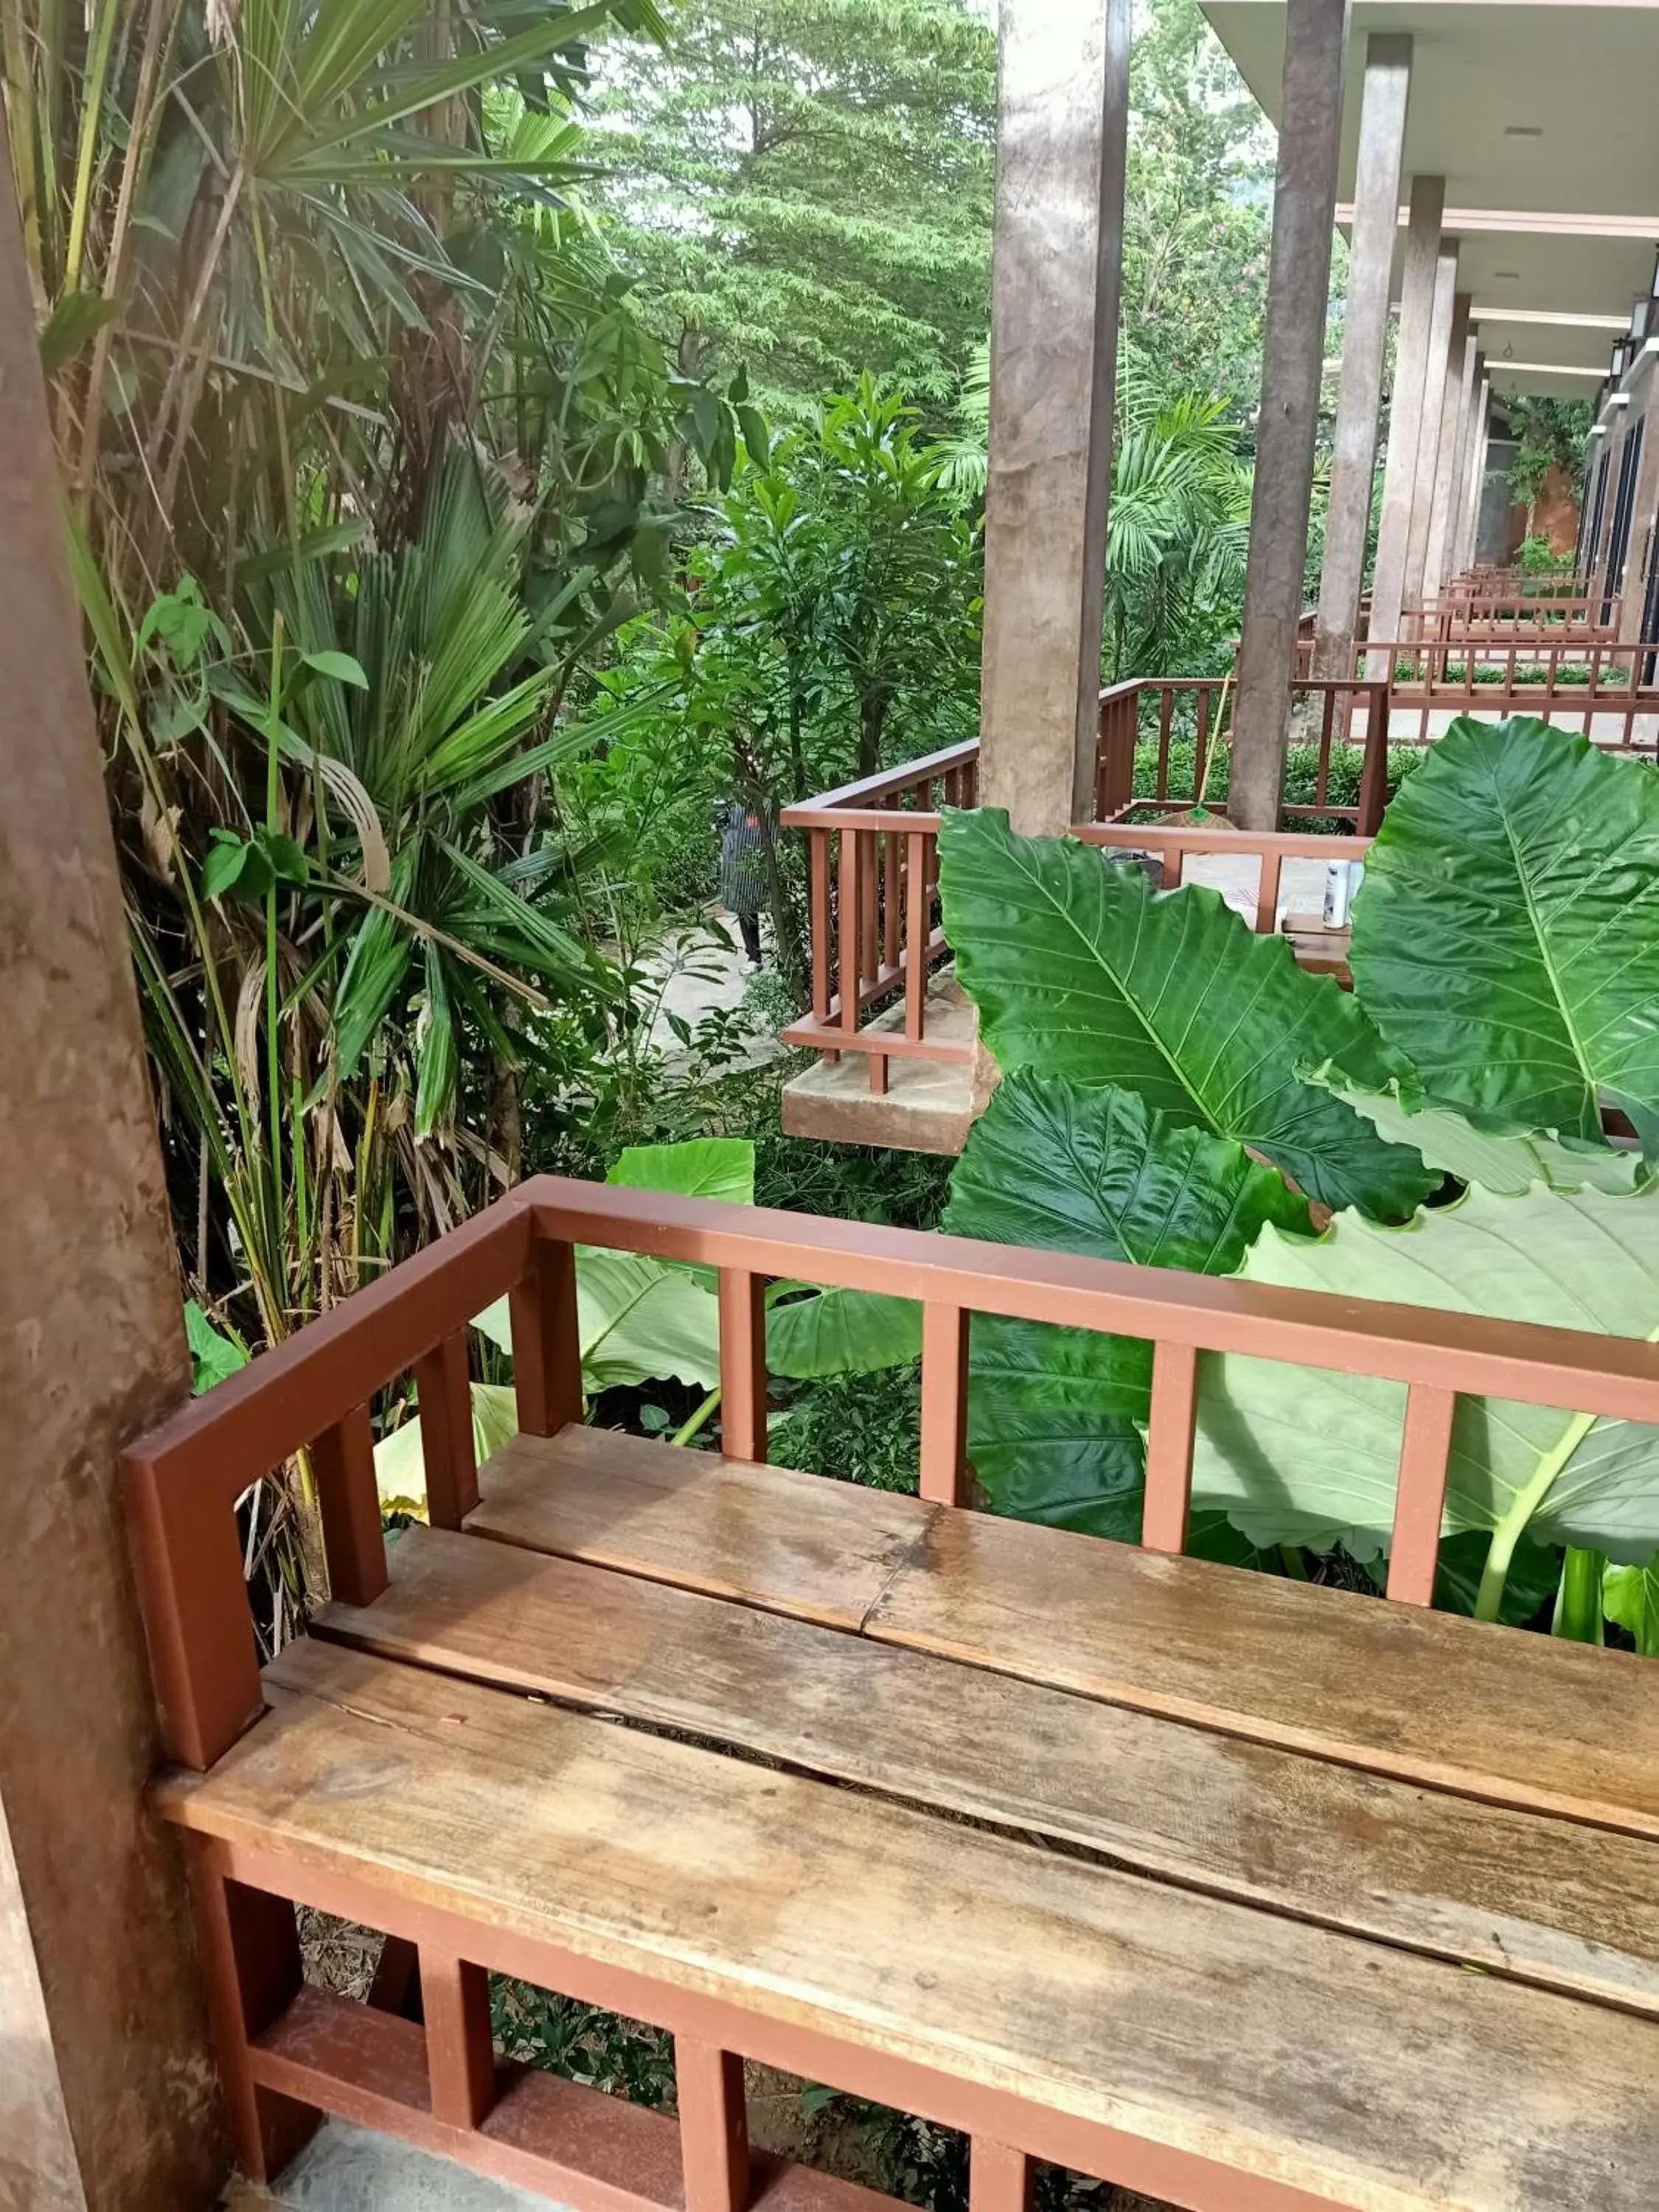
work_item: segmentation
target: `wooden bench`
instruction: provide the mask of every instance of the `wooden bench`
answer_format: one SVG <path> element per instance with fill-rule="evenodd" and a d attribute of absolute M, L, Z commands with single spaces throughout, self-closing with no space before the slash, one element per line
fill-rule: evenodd
<path fill-rule="evenodd" d="M 1659 1685 L 1646 1662 L 1428 1613 L 1452 1406 L 1460 1388 L 1659 1419 L 1659 1354 L 1642 1345 L 1353 1304 L 968 1243 L 546 1180 L 533 1183 L 194 1405 L 130 1455 L 135 1539 L 173 1768 L 155 1794 L 190 1850 L 229 2107 L 243 2163 L 276 2171 L 325 2111 L 394 2133 L 592 2212 L 876 2212 L 872 2193 L 748 2150 L 741 2060 L 763 2062 L 969 2132 L 975 2212 L 1022 2212 L 1042 2159 L 1207 2212 L 1436 2206 L 1486 2212 L 1651 2212 L 1659 2169 Z M 1182 1559 L 1197 1350 L 1246 1351 L 1396 1376 L 1410 1384 L 1389 1604 Z M 1126 1330 L 1156 1342 L 1146 1550 L 1002 1521 L 962 1507 L 963 1360 L 971 1310 Z M 896 1498 L 764 1465 L 763 1280 L 780 1275 L 924 1301 L 923 1491 Z M 582 1427 L 573 1328 L 575 1243 L 648 1250 L 720 1270 L 725 1457 Z M 494 2058 L 489 1974 L 508 1974 L 672 2031 L 678 2120 Z M 336 1596 L 305 1638 L 258 1674 L 232 1507 L 250 1480 L 310 1443 Z M 418 1951 L 422 2021 L 304 1984 L 294 1900 L 385 1930 Z M 416 1369 L 434 1522 L 381 1544 L 365 1406 L 373 1389 Z M 465 1413 L 465 1319 L 511 1285 L 523 1434 L 475 1470 Z"/>

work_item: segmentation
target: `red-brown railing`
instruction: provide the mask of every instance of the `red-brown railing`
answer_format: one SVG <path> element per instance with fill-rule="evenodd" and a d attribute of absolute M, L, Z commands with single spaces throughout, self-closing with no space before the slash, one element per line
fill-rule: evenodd
<path fill-rule="evenodd" d="M 1420 607 L 1407 608 L 1401 617 L 1402 638 L 1408 642 L 1448 642 L 1468 639 L 1499 642 L 1510 638 L 1526 641 L 1584 645 L 1617 641 L 1621 604 L 1616 594 L 1575 592 L 1572 596 L 1541 594 L 1490 594 L 1445 595 Z"/>
<path fill-rule="evenodd" d="M 782 1032 L 785 1043 L 817 1051 L 831 1062 L 848 1051 L 863 1055 L 872 1093 L 884 1093 L 892 1058 L 970 1065 L 975 1046 L 959 1030 L 942 1035 L 927 994 L 930 973 L 949 957 L 937 906 L 939 805 L 970 806 L 976 803 L 979 745 L 976 739 L 785 809 L 782 825 L 807 833 L 812 990 L 811 1012 Z M 1105 688 L 1099 699 L 1094 822 L 1186 813 L 1200 805 L 1224 817 L 1225 801 L 1207 795 L 1222 750 L 1231 744 L 1234 690 L 1228 678 L 1132 679 Z M 1333 818 L 1374 832 L 1385 804 L 1389 686 L 1360 680 L 1347 684 L 1297 682 L 1292 704 L 1301 740 L 1316 749 L 1313 799 L 1285 808 L 1287 822 Z M 1360 745 L 1364 754 L 1358 802 L 1330 794 L 1335 748 Z M 1148 788 L 1136 791 L 1137 749 L 1154 749 Z M 1191 783 L 1175 773 L 1192 745 Z"/>
<path fill-rule="evenodd" d="M 1659 1425 L 1659 1349 L 1644 1341 L 1368 1301 L 545 1176 L 529 1182 L 215 1388 L 131 1449 L 125 1464 L 142 1600 L 169 1756 L 204 1771 L 262 1717 L 264 1704 L 236 1520 L 237 1501 L 258 1481 L 306 1450 L 315 1474 L 331 1586 L 337 1600 L 369 1607 L 388 1585 L 368 1409 L 376 1395 L 415 1372 L 433 1522 L 458 1528 L 478 1498 L 467 1381 L 469 1316 L 509 1294 L 520 1425 L 544 1437 L 583 1419 L 574 1252 L 581 1244 L 696 1264 L 718 1271 L 723 1452 L 751 1462 L 768 1455 L 764 1288 L 778 1279 L 900 1297 L 922 1306 L 920 1493 L 946 1506 L 968 1503 L 965 1390 L 972 1315 L 984 1313 L 1131 1336 L 1154 1346 L 1141 1542 L 1166 1553 L 1184 1550 L 1190 1507 L 1199 1353 L 1246 1356 L 1387 1379 L 1407 1386 L 1387 1594 L 1419 1606 L 1431 1602 L 1454 1419 L 1460 1393 Z"/>
<path fill-rule="evenodd" d="M 1659 736 L 1659 657 L 1653 645 L 1607 643 L 1569 645 L 1553 632 L 1542 640 L 1526 641 L 1511 633 L 1494 641 L 1462 636 L 1425 642 L 1404 641 L 1376 649 L 1389 654 L 1393 669 L 1391 741 L 1397 744 L 1430 742 L 1431 714 L 1449 712 L 1492 719 L 1517 714 L 1538 716 L 1559 727 L 1574 729 L 1614 750 L 1653 750 Z"/>
<path fill-rule="evenodd" d="M 1371 836 L 1305 831 L 1268 833 L 1252 832 L 1224 824 L 1162 823 L 1151 824 L 1098 823 L 1081 826 L 1075 833 L 1082 842 L 1104 848 L 1149 854 L 1161 862 L 1163 890 L 1179 889 L 1191 858 L 1254 860 L 1257 865 L 1257 889 L 1252 925 L 1258 933 L 1273 934 L 1278 927 L 1284 866 L 1291 860 L 1362 862 L 1371 847 Z"/>
<path fill-rule="evenodd" d="M 812 992 L 811 1014 L 783 1032 L 786 1043 L 819 1050 L 832 1060 L 847 1049 L 866 1054 L 872 1091 L 884 1091 L 890 1056 L 972 1061 L 973 1044 L 926 1033 L 929 970 L 947 955 L 938 912 L 938 805 L 969 808 L 977 803 L 979 743 L 975 738 L 892 771 L 864 779 L 784 810 L 782 825 L 807 833 Z M 903 1026 L 863 1027 L 866 1017 L 902 992 Z"/>

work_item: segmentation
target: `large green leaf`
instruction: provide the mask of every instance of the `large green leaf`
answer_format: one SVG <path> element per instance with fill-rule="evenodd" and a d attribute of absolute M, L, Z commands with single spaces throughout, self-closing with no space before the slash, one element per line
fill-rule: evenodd
<path fill-rule="evenodd" d="M 1308 1208 L 1274 1171 L 1251 1159 L 1238 1144 L 1173 1126 L 1134 1093 L 1019 1072 L 1005 1079 L 972 1132 L 954 1174 L 945 1225 L 951 1234 L 1217 1274 L 1234 1271 L 1264 1221 L 1305 1231 Z M 981 1315 L 972 1322 L 969 1451 L 979 1480 L 1001 1512 L 1133 1541 L 1139 1535 L 1152 1346 L 1139 1340 Z"/>
<path fill-rule="evenodd" d="M 1458 1110 L 1403 1092 L 1397 1083 L 1382 1094 L 1370 1094 L 1354 1088 L 1339 1071 L 1321 1071 L 1318 1077 L 1370 1122 L 1388 1142 L 1413 1145 L 1428 1165 L 1495 1193 L 1519 1196 L 1539 1182 L 1564 1191 L 1589 1188 L 1628 1196 L 1650 1178 L 1638 1152 L 1517 1129 L 1478 1128 Z"/>
<path fill-rule="evenodd" d="M 1608 1567 L 1604 1577 L 1603 1601 L 1607 1617 L 1628 1631 L 1634 1639 L 1639 1654 L 1659 1656 L 1659 1556 L 1645 1565 L 1632 1565 Z"/>
<path fill-rule="evenodd" d="M 979 1008 L 981 1036 L 1005 1073 L 1025 1066 L 1085 1084 L 1132 1088 L 1175 1125 L 1194 1125 L 1237 1140 L 1271 1158 L 1309 1194 L 1334 1206 L 1358 1205 L 1386 1218 L 1406 1218 L 1437 1182 L 1412 1151 L 1389 1145 L 1335 1096 L 1299 1079 L 1298 1067 L 1335 1061 L 1364 1089 L 1379 1091 L 1409 1070 L 1379 1040 L 1355 1004 L 1332 980 L 1304 973 L 1285 939 L 1257 936 L 1207 887 L 1155 893 L 1139 868 L 1119 866 L 1073 841 L 1015 837 L 1000 811 L 945 815 L 940 839 L 943 910 L 961 981 Z"/>
<path fill-rule="evenodd" d="M 1532 720 L 1455 723 L 1395 798 L 1372 849 L 1354 915 L 1351 963 L 1358 996 L 1385 1037 L 1413 1062 L 1427 1097 L 1464 1109 L 1472 1117 L 1594 1141 L 1601 1137 L 1600 1093 L 1625 1109 L 1650 1152 L 1659 1140 L 1659 781 L 1647 767 L 1606 755 L 1587 741 Z"/>
<path fill-rule="evenodd" d="M 374 1455 L 379 1493 L 384 1507 L 424 1513 L 427 1498 L 426 1472 L 418 1419 L 410 1418 L 375 1444 Z M 480 1463 L 518 1431 L 515 1393 L 511 1387 L 474 1382 L 470 1386 L 475 1455 Z"/>
<path fill-rule="evenodd" d="M 1522 1197 L 1500 1197 L 1474 1187 L 1456 1206 L 1423 1212 L 1407 1229 L 1383 1230 L 1350 1212 L 1313 1243 L 1264 1230 L 1241 1272 L 1250 1281 L 1319 1291 L 1334 1298 L 1367 1298 L 1642 1339 L 1659 1329 L 1659 1188 L 1630 1197 L 1534 1188 Z M 1344 1542 L 1365 1559 L 1385 1552 L 1390 1534 L 1406 1395 L 1403 1384 L 1231 1355 L 1202 1362 L 1194 1490 L 1258 1541 Z M 1455 1425 L 1445 1505 L 1449 1529 L 1526 1530 L 1535 1540 L 1601 1549 L 1624 1561 L 1647 1558 L 1659 1543 L 1659 1430 L 1615 1421 L 1581 1422 L 1569 1411 L 1463 1397 Z M 1525 1495 L 1551 1455 L 1571 1447 L 1565 1463 L 1528 1514 Z"/>
<path fill-rule="evenodd" d="M 910 1364 L 921 1355 L 921 1312 L 916 1303 L 897 1297 L 842 1290 L 829 1290 L 786 1299 L 770 1307 L 767 1327 L 768 1362 L 771 1374 L 791 1379 L 814 1379 L 830 1376 L 872 1373 Z"/>
<path fill-rule="evenodd" d="M 691 1272 L 644 1255 L 583 1248 L 577 1251 L 578 1322 L 585 1388 L 590 1394 L 611 1388 L 671 1378 L 709 1390 L 720 1382 L 718 1297 Z M 509 1355 L 512 1350 L 509 1302 L 503 1297 L 474 1317 L 473 1326 Z"/>
<path fill-rule="evenodd" d="M 754 1203 L 755 1146 L 749 1139 L 712 1138 L 625 1148 L 606 1174 L 608 1183 L 750 1205 Z"/>

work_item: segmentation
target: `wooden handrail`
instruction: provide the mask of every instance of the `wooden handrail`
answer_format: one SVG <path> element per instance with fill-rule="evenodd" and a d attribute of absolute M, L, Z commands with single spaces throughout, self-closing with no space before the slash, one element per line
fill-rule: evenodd
<path fill-rule="evenodd" d="M 386 1582 L 368 1415 L 369 1401 L 456 1332 L 456 1318 L 510 1290 L 520 1425 L 542 1435 L 582 1419 L 573 1253 L 577 1244 L 647 1255 L 719 1270 L 722 1382 L 735 1409 L 730 1451 L 765 1456 L 766 1355 L 759 1295 L 766 1280 L 796 1280 L 910 1299 L 924 1307 L 921 1461 L 942 1503 L 960 1503 L 965 1445 L 962 1361 L 969 1317 L 976 1312 L 1131 1336 L 1154 1346 L 1144 1534 L 1161 1549 L 1185 1547 L 1198 1352 L 1265 1358 L 1389 1380 L 1407 1388 L 1389 1595 L 1423 1604 L 1431 1599 L 1455 1395 L 1479 1395 L 1659 1425 L 1659 1348 L 1646 1342 L 713 1201 L 541 1176 L 343 1303 L 134 1444 L 125 1457 L 143 1604 L 170 1753 L 204 1770 L 261 1717 L 264 1702 L 234 1511 L 238 1497 L 304 1443 L 311 1447 L 331 1583 L 355 1604 L 371 1604 Z M 447 1437 L 433 1437 L 422 1403 L 423 1445 L 446 1480 Z M 471 1421 L 465 1401 L 441 1393 L 441 1417 Z"/>

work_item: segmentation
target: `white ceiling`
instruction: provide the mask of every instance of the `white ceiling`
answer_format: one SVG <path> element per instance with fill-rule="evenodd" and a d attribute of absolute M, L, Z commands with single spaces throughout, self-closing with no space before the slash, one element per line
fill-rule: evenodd
<path fill-rule="evenodd" d="M 1405 172 L 1444 175 L 1449 231 L 1461 238 L 1460 283 L 1484 309 L 1480 335 L 1489 358 L 1605 371 L 1616 330 L 1583 324 L 1506 323 L 1502 308 L 1621 319 L 1650 284 L 1659 235 L 1659 136 L 1652 119 L 1653 88 L 1659 83 L 1659 0 L 1354 0 L 1339 199 L 1351 200 L 1366 41 L 1373 32 L 1410 32 L 1415 43 Z M 1200 0 L 1206 14 L 1270 118 L 1279 109 L 1285 9 L 1282 0 Z M 1506 373 L 1504 385 L 1593 397 L 1596 380 L 1541 376 L 1525 371 Z"/>

